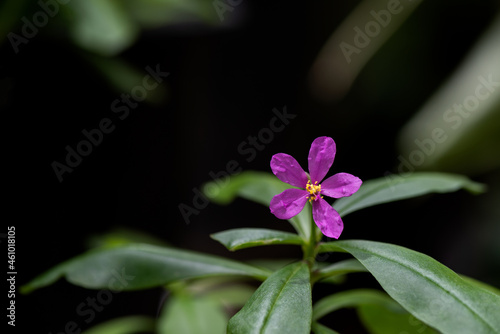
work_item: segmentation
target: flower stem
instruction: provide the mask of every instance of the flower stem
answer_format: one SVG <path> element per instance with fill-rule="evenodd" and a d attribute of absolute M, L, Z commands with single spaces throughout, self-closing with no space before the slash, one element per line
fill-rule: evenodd
<path fill-rule="evenodd" d="M 309 242 L 305 245 L 304 250 L 304 260 L 308 262 L 308 263 L 311 268 L 315 261 L 315 259 L 317 252 L 317 240 L 316 225 L 313 218 L 312 211 L 312 207 L 311 210 L 311 224 Z"/>

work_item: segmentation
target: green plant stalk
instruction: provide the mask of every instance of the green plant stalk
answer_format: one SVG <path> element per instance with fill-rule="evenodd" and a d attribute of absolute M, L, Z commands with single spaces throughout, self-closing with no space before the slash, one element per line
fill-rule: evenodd
<path fill-rule="evenodd" d="M 318 250 L 317 235 L 316 231 L 316 227 L 312 214 L 312 207 L 311 210 L 311 229 L 310 233 L 309 242 L 305 245 L 303 246 L 304 258 L 303 258 L 308 264 L 310 269 L 314 265 L 316 254 L 317 256 Z"/>

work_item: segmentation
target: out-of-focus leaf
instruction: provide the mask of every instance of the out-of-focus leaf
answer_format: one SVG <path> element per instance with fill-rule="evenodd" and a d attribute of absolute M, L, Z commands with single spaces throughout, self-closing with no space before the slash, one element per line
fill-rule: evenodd
<path fill-rule="evenodd" d="M 16 25 L 21 23 L 22 14 L 28 2 L 27 0 L 5 0 L 0 6 L 0 45 L 8 40 L 7 37 L 8 35 Z"/>
<path fill-rule="evenodd" d="M 438 334 L 435 330 L 414 317 L 402 308 L 388 308 L 384 306 L 377 305 L 365 304 L 358 307 L 358 314 L 364 326 L 368 329 L 370 334 L 399 334 L 403 333 L 408 334 Z"/>
<path fill-rule="evenodd" d="M 183 289 L 196 296 L 200 296 L 211 299 L 226 307 L 240 307 L 244 305 L 247 300 L 251 297 L 256 288 L 243 282 L 248 279 L 244 277 L 236 278 L 233 276 L 217 276 L 215 277 L 206 277 L 189 281 L 189 284 L 182 286 Z"/>
<path fill-rule="evenodd" d="M 312 330 L 314 334 L 339 334 L 338 332 L 331 329 L 327 327 L 316 322 L 313 322 L 312 325 Z"/>
<path fill-rule="evenodd" d="M 362 272 L 367 272 L 366 268 L 356 259 L 350 259 L 342 261 L 320 268 L 316 273 L 318 281 L 322 281 L 326 279 L 349 273 Z"/>
<path fill-rule="evenodd" d="M 385 291 L 402 306 L 417 318 L 444 333 L 456 334 L 483 333 L 500 333 L 500 318 L 497 313 L 500 308 L 500 296 L 495 294 L 465 280 L 445 266 L 426 255 L 400 246 L 377 242 L 360 240 L 349 240 L 325 243 L 320 246 L 320 251 L 343 251 L 348 252 L 358 259 L 377 280 Z"/>
<path fill-rule="evenodd" d="M 186 293 L 172 294 L 160 315 L 158 322 L 158 334 L 165 334 L 177 333 L 194 334 L 204 333 L 209 334 L 220 334 L 225 332 L 228 318 L 223 311 L 218 303 L 212 299 L 201 297 L 195 297 L 191 296 Z"/>
<path fill-rule="evenodd" d="M 155 320 L 149 317 L 141 316 L 129 316 L 127 317 L 119 318 L 107 321 L 107 322 L 97 325 L 81 333 L 84 334 L 132 334 L 146 332 L 150 332 L 154 330 L 155 326 Z"/>
<path fill-rule="evenodd" d="M 338 199 L 333 206 L 342 217 L 352 212 L 368 207 L 384 203 L 411 198 L 430 193 L 443 193 L 456 191 L 462 188 L 474 193 L 479 193 L 484 191 L 484 185 L 472 181 L 465 176 L 452 174 L 440 173 L 423 172 L 404 175 L 393 175 L 364 182 L 358 191 L 351 196 Z"/>
<path fill-rule="evenodd" d="M 231 251 L 258 246 L 283 244 L 296 245 L 301 245 L 304 241 L 298 235 L 291 233 L 267 229 L 255 228 L 238 228 L 219 232 L 211 235 L 212 238 L 218 241 Z"/>
<path fill-rule="evenodd" d="M 210 24 L 220 23 L 220 21 L 217 16 L 217 12 L 214 8 L 212 1 L 197 0 L 144 0 L 140 1 L 134 0 L 125 0 L 124 3 L 135 20 L 139 22 L 144 28 L 149 29 L 156 28 L 182 22 L 197 22 L 201 21 Z"/>
<path fill-rule="evenodd" d="M 185 250 L 141 244 L 130 244 L 125 246 L 90 251 L 58 265 L 32 280 L 21 288 L 22 293 L 28 293 L 34 290 L 51 284 L 63 276 L 73 284 L 92 289 L 130 290 L 143 289 L 164 285 L 174 281 L 193 278 L 228 275 L 251 277 L 263 280 L 269 275 L 267 271 L 235 261 Z"/>
<path fill-rule="evenodd" d="M 378 290 L 364 289 L 357 289 L 338 293 L 326 297 L 320 300 L 314 305 L 313 312 L 313 321 L 317 320 L 329 313 L 344 308 L 357 308 L 365 327 L 373 334 L 387 334 L 391 333 L 398 334 L 407 331 L 408 334 L 419 333 L 431 334 L 436 332 L 428 326 L 416 319 L 386 294 Z"/>
<path fill-rule="evenodd" d="M 500 296 L 500 291 L 498 288 L 485 283 L 472 278 L 467 276 L 461 275 L 461 278 L 473 285 L 478 286 L 476 287 L 481 288 L 487 290 Z"/>
<path fill-rule="evenodd" d="M 246 171 L 236 175 L 232 175 L 226 178 L 206 183 L 203 187 L 204 194 L 211 200 L 216 203 L 223 205 L 228 204 L 234 200 L 238 196 L 261 204 L 269 208 L 269 204 L 274 196 L 288 189 L 293 187 L 279 180 L 277 177 L 270 173 L 251 171 Z M 289 220 L 301 237 L 308 241 L 311 231 L 311 215 L 309 210 L 302 210 L 302 212 Z"/>
<path fill-rule="evenodd" d="M 256 267 L 260 267 L 273 272 L 278 270 L 288 265 L 297 261 L 297 259 L 287 258 L 281 259 L 263 258 L 261 259 L 255 259 L 249 260 L 246 262 Z"/>
<path fill-rule="evenodd" d="M 468 175 L 487 172 L 500 166 L 500 155 L 497 150 L 500 145 L 500 61 L 500 44 L 498 36 L 500 35 L 500 15 L 498 15 L 491 26 L 473 48 L 461 65 L 449 79 L 426 103 L 401 131 L 398 142 L 401 151 L 399 170 L 411 171 L 418 170 L 436 170 L 468 174 Z"/>
<path fill-rule="evenodd" d="M 229 321 L 227 334 L 262 334 L 287 333 L 306 334 L 310 333 L 311 325 L 312 304 L 311 297 L 311 286 L 309 276 L 309 270 L 307 264 L 303 262 L 298 262 L 287 266 L 272 274 L 257 290 L 241 310 Z"/>
<path fill-rule="evenodd" d="M 73 38 L 74 42 L 84 49 L 97 53 L 101 55 L 110 56 L 116 55 L 132 45 L 138 35 L 139 27 L 128 15 L 120 1 L 84 0 L 86 1 L 70 1 L 64 8 L 68 7 L 68 20 L 69 30 Z"/>
<path fill-rule="evenodd" d="M 216 301 L 222 305 L 226 307 L 242 307 L 249 299 L 255 291 L 255 289 L 247 285 L 232 285 L 224 287 L 209 291 L 203 294 L 204 297 L 212 299 Z"/>
<path fill-rule="evenodd" d="M 144 86 L 144 78 L 150 76 L 150 72 L 157 72 L 157 64 L 151 64 L 140 70 L 134 67 L 128 63 L 116 57 L 112 58 L 84 53 L 83 57 L 97 68 L 99 72 L 115 91 L 119 100 L 121 100 L 121 94 L 129 94 L 137 87 L 145 88 L 146 94 L 143 101 L 153 104 L 160 104 L 167 100 L 169 92 L 164 83 L 159 82 L 152 78 L 148 78 L 148 83 L 153 89 L 147 89 Z M 166 79 L 168 71 L 159 67 L 158 70 L 163 73 L 161 79 Z M 128 114 L 119 113 L 118 117 L 128 117 Z"/>
<path fill-rule="evenodd" d="M 311 69 L 310 77 L 311 91 L 316 97 L 329 101 L 335 101 L 341 99 L 349 90 L 354 81 L 366 64 L 373 56 L 396 31 L 422 1 L 408 1 L 404 3 L 381 0 L 364 0 L 348 15 L 327 41 L 320 52 Z"/>
<path fill-rule="evenodd" d="M 394 303 L 392 299 L 384 293 L 380 291 L 368 289 L 357 289 L 355 290 L 344 291 L 323 298 L 314 304 L 312 321 L 315 321 L 336 310 L 348 307 L 356 307 L 360 305 L 370 304 L 387 306 L 390 307 L 394 307 Z"/>
<path fill-rule="evenodd" d="M 134 243 L 142 243 L 155 245 L 162 246 L 168 246 L 165 241 L 140 231 L 124 228 L 117 228 L 110 231 L 110 232 L 92 235 L 87 241 L 88 248 L 103 248 L 107 247 L 112 248 L 117 246 L 129 244 Z"/>

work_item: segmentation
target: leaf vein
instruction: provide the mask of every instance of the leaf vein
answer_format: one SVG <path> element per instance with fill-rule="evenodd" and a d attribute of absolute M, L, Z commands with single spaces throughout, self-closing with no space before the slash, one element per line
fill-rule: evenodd
<path fill-rule="evenodd" d="M 452 291 L 448 290 L 443 287 L 437 282 L 430 277 L 401 262 L 400 262 L 395 259 L 378 254 L 367 250 L 362 250 L 368 253 L 378 256 L 397 264 L 415 273 L 419 274 L 434 285 L 446 292 L 467 309 L 469 309 L 472 314 L 479 319 L 484 323 L 494 332 L 496 331 L 492 324 L 491 324 L 478 313 L 473 307 L 468 304 L 463 302 L 456 294 L 452 293 Z"/>

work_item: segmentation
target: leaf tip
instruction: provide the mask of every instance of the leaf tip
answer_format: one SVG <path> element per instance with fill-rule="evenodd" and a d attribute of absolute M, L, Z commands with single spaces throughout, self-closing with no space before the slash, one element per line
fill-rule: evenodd
<path fill-rule="evenodd" d="M 474 195 L 478 195 L 484 193 L 488 190 L 488 186 L 486 184 L 475 182 L 470 182 L 465 188 L 467 191 Z"/>

